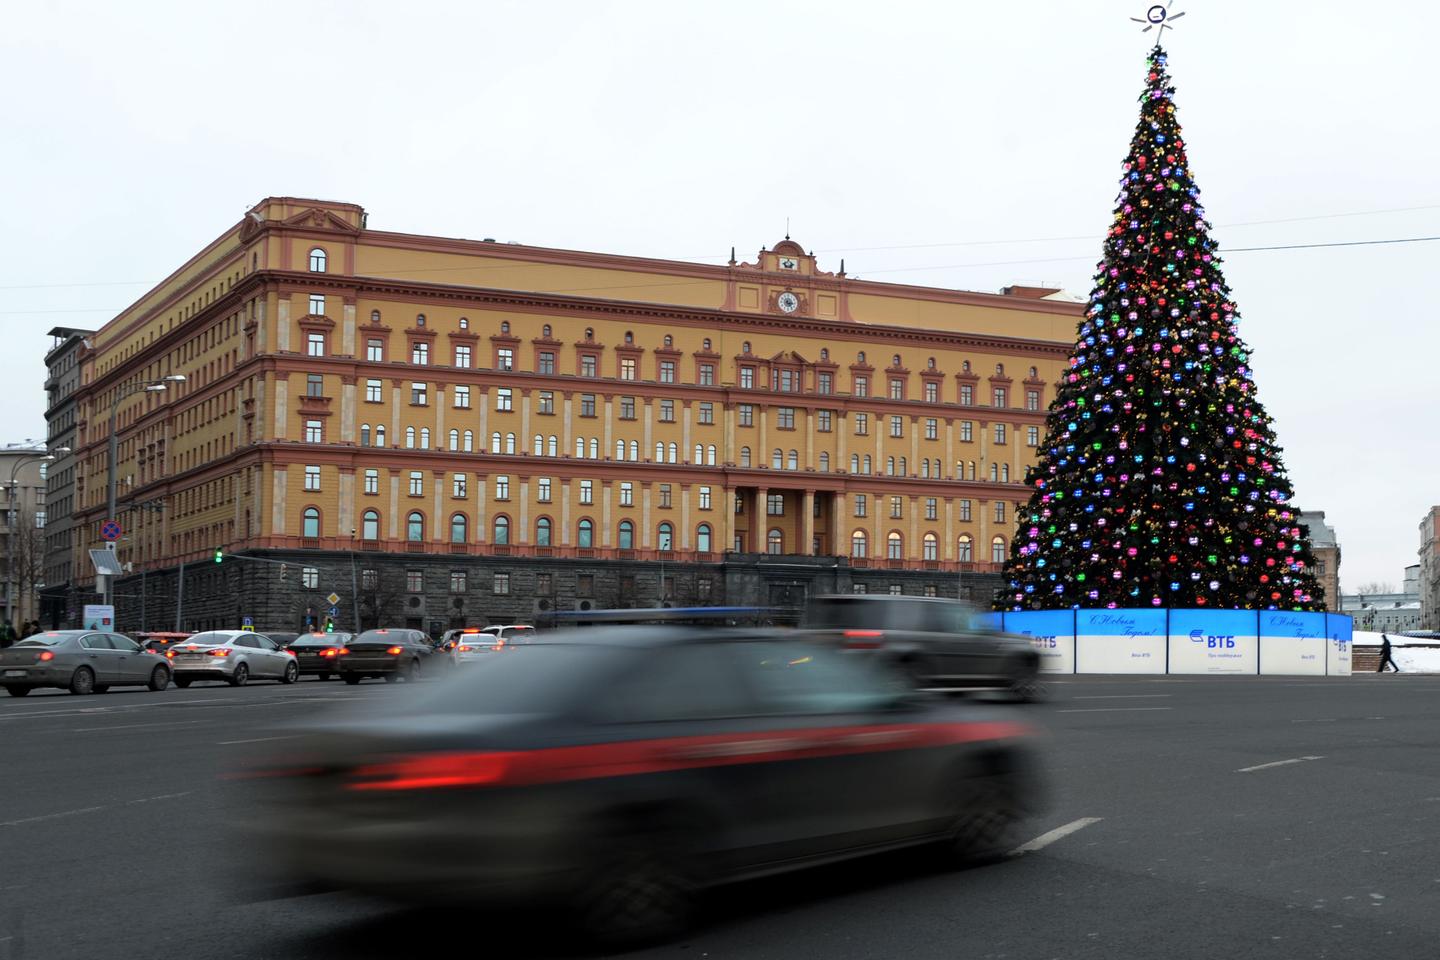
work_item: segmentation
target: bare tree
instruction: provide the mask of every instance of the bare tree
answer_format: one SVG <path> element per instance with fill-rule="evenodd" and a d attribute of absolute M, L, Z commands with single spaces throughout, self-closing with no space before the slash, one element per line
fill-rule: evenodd
<path fill-rule="evenodd" d="M 1359 586 L 1355 591 L 1362 595 L 1388 594 L 1397 592 L 1393 582 L 1369 581 Z"/>
<path fill-rule="evenodd" d="M 33 619 L 39 617 L 38 598 L 39 588 L 43 586 L 46 546 L 44 529 L 36 526 L 36 516 L 34 510 L 18 509 L 16 513 L 16 526 L 13 556 L 14 560 L 15 608 L 17 620 Z"/>

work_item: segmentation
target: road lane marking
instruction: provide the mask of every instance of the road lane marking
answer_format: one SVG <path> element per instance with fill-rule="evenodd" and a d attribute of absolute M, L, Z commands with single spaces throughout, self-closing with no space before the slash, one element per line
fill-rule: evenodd
<path fill-rule="evenodd" d="M 156 727 L 175 727 L 183 725 L 191 725 L 218 722 L 220 718 L 213 720 L 169 721 L 84 728 L 75 728 L 68 730 L 60 730 L 55 732 L 106 732 L 116 730 Z"/>
<path fill-rule="evenodd" d="M 1276 761 L 1236 770 L 1235 772 L 1251 772 L 1280 766 L 1324 759 L 1324 756 L 1304 756 L 1302 757 Z"/>
<path fill-rule="evenodd" d="M 1165 698 L 1173 697 L 1175 695 L 1167 694 L 1151 694 L 1149 695 L 1093 695 L 1075 696 L 1070 699 L 1077 700 L 1116 699 L 1142 699 Z"/>
<path fill-rule="evenodd" d="M 1055 711 L 1059 713 L 1092 712 L 1149 711 L 1166 711 L 1174 709 L 1168 706 L 1166 707 L 1128 707 L 1094 708 L 1066 709 Z"/>
<path fill-rule="evenodd" d="M 293 739 L 297 735 L 289 735 L 285 736 L 280 736 L 217 742 L 217 745 L 229 745 L 254 743 Z"/>
<path fill-rule="evenodd" d="M 1100 822 L 1104 818 L 1092 817 L 1078 819 L 1069 823 L 1051 830 L 1019 846 L 1010 852 L 1009 856 L 1018 856 L 1025 853 L 1037 851 L 1053 843 L 1090 825 Z"/>
<path fill-rule="evenodd" d="M 184 792 L 161 795 L 133 800 L 125 802 L 127 805 L 131 805 L 178 798 L 190 795 L 193 791 L 186 791 Z"/>
<path fill-rule="evenodd" d="M 0 827 L 8 827 L 80 815 L 99 811 L 105 809 L 104 805 L 68 811 L 11 821 L 0 822 Z"/>

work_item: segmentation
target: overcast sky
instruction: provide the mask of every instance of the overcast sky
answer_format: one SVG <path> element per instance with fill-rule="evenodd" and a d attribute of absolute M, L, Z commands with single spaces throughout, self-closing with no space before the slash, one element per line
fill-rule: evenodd
<path fill-rule="evenodd" d="M 8 385 L 0 442 L 44 435 L 43 357 L 52 325 L 99 326 L 270 194 L 318 197 L 361 203 L 376 228 L 716 263 L 735 245 L 744 260 L 790 231 L 832 271 L 841 259 L 861 278 L 991 291 L 1016 281 L 1053 281 L 1087 295 L 1138 109 L 1149 39 L 1127 18 L 1144 15 L 1145 0 L 904 3 L 695 3 L 251 2 L 240 5 L 27 3 L 10 7 L 0 39 L 0 218 L 0 381 Z M 1222 250 L 1242 247 L 1440 236 L 1440 128 L 1433 58 L 1440 20 L 1435 4 L 1174 0 L 1171 12 L 1188 12 L 1166 39 L 1193 170 Z M 1261 398 L 1274 418 L 1300 507 L 1325 510 L 1342 543 L 1345 589 L 1373 580 L 1397 582 L 1416 557 L 1421 516 L 1440 496 L 1440 443 L 1435 436 L 1438 242 L 1228 254 L 1225 270 L 1241 309 Z"/>

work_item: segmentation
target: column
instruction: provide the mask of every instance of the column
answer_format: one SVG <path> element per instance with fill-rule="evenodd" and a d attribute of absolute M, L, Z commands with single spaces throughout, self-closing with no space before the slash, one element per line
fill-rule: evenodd
<path fill-rule="evenodd" d="M 955 419 L 946 417 L 945 422 L 945 459 L 942 465 L 942 477 L 946 474 L 954 464 L 954 443 Z"/>
<path fill-rule="evenodd" d="M 488 428 L 489 397 L 488 392 L 482 388 L 477 388 L 477 400 L 479 408 L 479 436 L 476 451 L 490 452 L 490 440 Z"/>
<path fill-rule="evenodd" d="M 814 519 L 815 491 L 811 489 L 805 489 L 802 500 L 801 549 L 796 552 L 806 556 L 811 556 L 815 555 L 813 544 L 815 528 Z"/>
<path fill-rule="evenodd" d="M 275 439 L 287 439 L 288 411 L 288 377 L 277 373 L 274 380 L 275 397 L 274 404 L 274 413 L 275 417 L 274 434 Z"/>
<path fill-rule="evenodd" d="M 567 391 L 563 396 L 563 412 L 561 441 L 562 447 L 559 453 L 563 456 L 573 456 L 574 441 L 572 431 L 572 395 Z"/>
<path fill-rule="evenodd" d="M 727 486 L 719 488 L 721 519 L 716 526 L 719 539 L 712 547 L 721 554 L 733 551 L 734 544 L 735 518 L 734 506 L 737 489 Z"/>
<path fill-rule="evenodd" d="M 607 395 L 604 400 L 603 412 L 604 424 L 602 458 L 613 457 L 613 429 L 612 398 Z"/>
<path fill-rule="evenodd" d="M 846 509 L 846 496 L 844 492 L 835 492 L 832 497 L 831 516 L 831 528 L 832 550 L 836 555 L 849 556 L 849 536 L 845 531 Z"/>
<path fill-rule="evenodd" d="M 613 543 L 611 518 L 612 519 L 611 503 L 612 489 L 613 485 L 608 481 L 601 481 L 602 508 L 601 517 L 600 546 L 604 548 L 610 548 Z"/>
<path fill-rule="evenodd" d="M 651 513 L 652 501 L 652 491 L 650 482 L 643 482 L 641 492 L 641 520 L 637 548 L 642 549 L 652 549 Z"/>
<path fill-rule="evenodd" d="M 352 302 L 344 304 L 343 308 L 341 354 L 352 357 L 356 355 L 356 305 Z"/>
<path fill-rule="evenodd" d="M 688 399 L 682 401 L 682 439 L 679 459 L 681 463 L 693 456 L 691 427 L 692 419 L 692 401 Z"/>
<path fill-rule="evenodd" d="M 392 540 L 397 539 L 399 535 L 399 500 L 400 474 L 394 470 L 389 470 L 390 488 L 390 500 L 388 512 L 387 537 Z"/>
<path fill-rule="evenodd" d="M 395 448 L 402 446 L 402 439 L 400 422 L 401 416 L 401 404 L 402 380 L 392 378 L 392 420 L 389 435 L 389 444 Z"/>
<path fill-rule="evenodd" d="M 447 474 L 442 470 L 434 470 L 432 474 L 434 487 L 433 508 L 430 530 L 431 534 L 429 539 L 433 542 L 449 542 L 449 519 L 444 510 L 445 487 L 447 480 Z"/>
<path fill-rule="evenodd" d="M 570 479 L 563 479 L 560 483 L 561 513 L 558 543 L 563 547 L 570 546 L 569 533 L 571 524 L 570 511 L 571 502 L 570 495 Z"/>
<path fill-rule="evenodd" d="M 804 460 L 801 466 L 805 469 L 815 469 L 814 446 L 815 435 L 814 430 L 814 411 L 807 407 L 804 412 L 805 416 L 804 434 L 805 432 Z M 809 548 L 807 544 L 807 552 Z"/>
<path fill-rule="evenodd" d="M 342 375 L 341 380 L 340 427 L 339 438 L 342 443 L 353 443 L 356 438 L 355 414 L 356 406 L 356 382 L 354 377 L 349 375 Z"/>
<path fill-rule="evenodd" d="M 955 555 L 958 536 L 954 530 L 953 513 L 953 501 L 947 497 L 944 501 L 944 533 L 945 541 L 942 547 L 942 559 L 947 560 L 958 559 Z"/>
<path fill-rule="evenodd" d="M 486 476 L 482 474 L 477 474 L 475 479 L 476 527 L 474 542 L 482 544 L 487 541 L 489 533 L 487 519 L 486 494 Z"/>
<path fill-rule="evenodd" d="M 837 470 L 848 470 L 847 438 L 851 425 L 843 410 L 838 410 L 834 419 L 837 436 L 837 463 L 833 466 Z"/>
<path fill-rule="evenodd" d="M 653 411 L 651 398 L 645 396 L 643 410 L 643 426 L 642 459 L 653 456 Z"/>
<path fill-rule="evenodd" d="M 909 505 L 910 526 L 906 546 L 906 558 L 915 557 L 923 557 L 922 545 L 919 536 L 919 516 L 918 497 L 912 495 L 908 497 Z"/>
<path fill-rule="evenodd" d="M 276 352 L 287 352 L 291 351 L 290 338 L 290 318 L 291 306 L 289 298 L 281 295 L 277 300 L 276 325 Z"/>
<path fill-rule="evenodd" d="M 769 487 L 757 487 L 755 491 L 756 508 L 752 513 L 750 525 L 751 533 L 751 541 L 749 545 L 751 552 L 764 553 L 766 549 L 768 526 L 768 503 Z"/>
<path fill-rule="evenodd" d="M 435 399 L 436 410 L 435 415 L 435 434 L 432 439 L 434 446 L 430 449 L 439 448 L 444 449 L 448 447 L 447 439 L 445 435 L 445 414 L 446 406 L 445 401 L 447 384 L 439 383 L 436 390 Z"/>
<path fill-rule="evenodd" d="M 528 516 L 529 498 L 528 493 L 529 483 L 528 478 L 518 479 L 519 499 L 518 530 L 512 530 L 512 542 L 526 545 L 530 542 L 529 537 Z"/>
<path fill-rule="evenodd" d="M 527 389 L 521 389 L 521 411 L 522 415 L 520 437 L 521 449 L 528 449 L 533 453 L 533 436 L 531 432 L 531 391 Z"/>
<path fill-rule="evenodd" d="M 680 503 L 681 511 L 680 528 L 677 532 L 678 549 L 688 551 L 692 549 L 692 537 L 690 513 L 691 488 L 689 484 L 680 484 Z"/>
<path fill-rule="evenodd" d="M 920 448 L 919 444 L 920 432 L 918 416 L 910 416 L 911 451 L 907 473 L 918 476 L 920 472 L 918 465 Z"/>

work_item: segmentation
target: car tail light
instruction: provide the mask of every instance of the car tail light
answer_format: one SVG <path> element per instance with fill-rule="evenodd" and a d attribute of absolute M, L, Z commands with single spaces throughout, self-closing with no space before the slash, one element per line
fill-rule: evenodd
<path fill-rule="evenodd" d="M 346 651 L 339 651 L 335 648 L 327 648 L 319 652 L 321 657 L 332 658 L 336 656 L 338 652 L 348 652 Z"/>
<path fill-rule="evenodd" d="M 398 646 L 393 646 L 386 650 L 387 654 L 394 656 L 400 655 L 403 651 L 402 647 Z"/>
<path fill-rule="evenodd" d="M 165 657 L 168 659 L 173 659 L 175 655 L 173 650 L 167 650 L 165 653 Z"/>
<path fill-rule="evenodd" d="M 473 649 L 468 645 L 461 645 L 456 649 L 460 652 L 468 652 Z"/>
<path fill-rule="evenodd" d="M 40 652 L 37 656 L 37 661 L 42 662 L 46 662 L 54 659 L 54 653 L 49 650 Z"/>
<path fill-rule="evenodd" d="M 842 635 L 844 640 L 844 646 L 849 649 L 876 649 L 882 646 L 884 632 L 880 630 L 845 630 Z"/>
<path fill-rule="evenodd" d="M 336 652 L 336 656 L 343 656 L 348 655 L 352 652 L 346 647 L 341 647 Z"/>
<path fill-rule="evenodd" d="M 227 657 L 231 654 L 231 650 L 228 648 L 216 648 L 207 651 L 208 655 L 216 657 Z"/>
<path fill-rule="evenodd" d="M 287 654 L 291 656 L 298 656 L 296 652 L 292 649 L 286 648 L 282 652 Z"/>
<path fill-rule="evenodd" d="M 419 756 L 360 768 L 353 772 L 354 781 L 346 785 L 350 790 L 382 790 L 389 791 L 451 787 L 476 786 L 497 783 L 503 779 L 515 753 L 462 753 Z"/>

